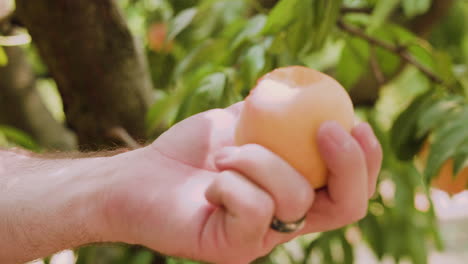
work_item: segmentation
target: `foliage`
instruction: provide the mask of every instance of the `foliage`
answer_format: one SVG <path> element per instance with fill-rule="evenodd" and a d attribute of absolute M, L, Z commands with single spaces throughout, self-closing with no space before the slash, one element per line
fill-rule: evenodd
<path fill-rule="evenodd" d="M 0 125 L 0 146 L 11 147 L 19 147 L 27 149 L 33 151 L 38 151 L 42 148 L 26 133 L 16 128 L 4 125 Z"/>
<path fill-rule="evenodd" d="M 3 66 L 7 64 L 8 60 L 8 58 L 4 51 L 2 47 L 0 47 L 0 66 Z"/>
<path fill-rule="evenodd" d="M 305 65 L 328 73 L 341 82 L 350 92 L 360 88 L 358 84 L 364 78 L 382 79 L 379 99 L 373 107 L 356 105 L 356 111 L 362 119 L 371 123 L 384 148 L 384 161 L 380 177 L 379 190 L 370 202 L 368 216 L 357 224 L 338 230 L 295 239 L 302 253 L 297 256 L 281 245 L 269 256 L 256 261 L 260 263 L 307 263 L 309 258 L 331 264 L 354 263 L 354 248 L 358 242 L 349 237 L 350 232 L 359 233 L 378 259 L 390 257 L 396 260 L 409 259 L 414 263 L 427 263 L 428 251 L 433 248 L 442 248 L 433 208 L 415 208 L 414 201 L 417 195 L 428 197 L 428 184 L 443 162 L 450 158 L 455 160 L 454 170 L 458 171 L 466 166 L 468 157 L 468 22 L 468 2 L 459 0 L 427 40 L 412 33 L 406 25 L 413 19 L 430 11 L 432 0 L 281 0 L 270 11 L 257 0 L 193 0 L 189 1 L 149 0 L 119 0 L 134 35 L 145 40 L 147 56 L 158 99 L 148 112 L 146 119 L 147 134 L 152 139 L 177 122 L 192 115 L 212 108 L 225 107 L 244 98 L 261 75 L 277 67 L 296 64 Z M 152 263 L 154 256 L 147 250 L 118 246 L 105 250 L 106 255 L 96 253 L 103 248 L 89 247 L 79 250 L 78 263 Z M 35 150 L 40 149 L 26 135 L 10 128 L 0 127 L 0 144 L 8 141 Z M 164 40 L 165 49 L 153 50 L 147 30 L 156 23 L 161 23 L 169 27 Z M 422 175 L 414 166 L 413 160 L 428 137 L 432 145 L 427 168 Z M 187 260 L 168 258 L 166 263 L 194 263 Z M 0 48 L 0 65 L 4 61 Z"/>

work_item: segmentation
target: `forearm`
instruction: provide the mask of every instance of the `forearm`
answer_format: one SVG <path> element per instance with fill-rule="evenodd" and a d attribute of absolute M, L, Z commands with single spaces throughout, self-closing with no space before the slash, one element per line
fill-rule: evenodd
<path fill-rule="evenodd" d="M 107 173 L 104 165 L 100 166 L 104 158 L 70 159 L 43 159 L 10 152 L 0 151 L 0 263 L 19 263 L 46 256 L 61 250 L 93 242 L 97 242 L 99 238 L 97 231 L 99 224 L 97 202 L 103 178 L 95 176 Z"/>

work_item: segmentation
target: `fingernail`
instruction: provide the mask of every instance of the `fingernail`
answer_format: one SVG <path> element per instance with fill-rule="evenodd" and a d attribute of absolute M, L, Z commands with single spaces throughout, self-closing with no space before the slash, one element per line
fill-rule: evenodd
<path fill-rule="evenodd" d="M 321 128 L 325 133 L 328 138 L 333 142 L 335 146 L 341 149 L 346 150 L 350 148 L 351 146 L 351 141 L 349 140 L 349 136 L 345 130 L 335 121 L 326 121 L 321 127 Z"/>

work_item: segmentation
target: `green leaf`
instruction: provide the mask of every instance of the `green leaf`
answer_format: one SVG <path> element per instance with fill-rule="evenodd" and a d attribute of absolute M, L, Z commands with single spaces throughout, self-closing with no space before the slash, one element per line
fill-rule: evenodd
<path fill-rule="evenodd" d="M 328 263 L 333 264 L 334 262 L 332 253 L 330 245 L 330 240 L 327 240 L 326 243 L 322 243 L 320 247 L 322 251 L 323 257 L 323 259 L 322 263 Z"/>
<path fill-rule="evenodd" d="M 2 47 L 0 45 L 0 67 L 6 65 L 8 62 L 8 58 Z"/>
<path fill-rule="evenodd" d="M 410 228 L 412 229 L 408 229 L 405 235 L 408 240 L 409 246 L 409 251 L 412 261 L 412 263 L 417 264 L 424 264 L 428 263 L 427 260 L 427 248 L 426 241 L 422 235 L 422 232 L 416 228 Z"/>
<path fill-rule="evenodd" d="M 178 105 L 183 97 L 185 91 L 182 89 L 177 89 L 170 95 L 165 93 L 161 93 L 159 97 L 156 101 L 150 108 L 147 113 L 145 119 L 146 135 L 151 136 L 160 126 L 164 126 L 168 124 L 173 116 L 176 109 Z"/>
<path fill-rule="evenodd" d="M 228 25 L 220 32 L 219 37 L 229 39 L 231 40 L 236 38 L 241 31 L 246 30 L 246 28 L 245 28 L 247 24 L 250 20 L 246 21 L 245 18 L 239 18 L 239 19 L 235 21 Z"/>
<path fill-rule="evenodd" d="M 421 114 L 429 107 L 432 105 L 435 99 L 431 92 L 427 92 L 414 99 L 407 109 L 399 115 L 394 123 L 390 132 L 391 141 L 391 145 L 397 157 L 401 160 L 410 160 L 418 151 L 424 139 L 416 136 L 417 125 Z"/>
<path fill-rule="evenodd" d="M 263 29 L 263 34 L 275 34 L 285 29 L 289 25 L 293 23 L 297 19 L 301 19 L 297 15 L 296 11 L 301 8 L 303 8 L 301 0 L 280 0 L 275 6 L 269 14 L 264 28 Z"/>
<path fill-rule="evenodd" d="M 444 162 L 455 155 L 456 151 L 456 146 L 458 146 L 468 138 L 468 107 L 458 113 L 452 120 L 442 127 L 434 132 L 434 139 L 430 148 L 430 152 L 428 157 L 427 164 L 424 174 L 428 182 L 437 174 Z"/>
<path fill-rule="evenodd" d="M 382 260 L 385 252 L 385 244 L 387 240 L 382 239 L 381 235 L 383 231 L 376 217 L 372 214 L 368 214 L 359 224 L 361 230 L 364 236 L 368 243 L 367 243 L 373 251 L 379 260 Z"/>
<path fill-rule="evenodd" d="M 408 52 L 414 60 L 427 70 L 437 77 L 441 79 L 446 83 L 449 84 L 453 82 L 454 78 L 452 71 L 452 64 L 449 58 L 446 57 L 445 54 L 438 52 L 434 52 L 431 47 L 427 43 L 423 42 L 413 42 L 412 45 L 408 44 L 407 49 Z"/>
<path fill-rule="evenodd" d="M 429 70 L 434 71 L 435 66 L 435 62 L 434 58 L 433 53 L 429 48 L 422 45 L 413 43 L 407 47 L 407 50 L 414 59 L 423 66 Z"/>
<path fill-rule="evenodd" d="M 172 40 L 180 33 L 186 28 L 190 25 L 197 13 L 197 9 L 195 8 L 189 8 L 179 13 L 171 22 L 168 35 L 167 40 Z"/>
<path fill-rule="evenodd" d="M 403 10 L 406 16 L 408 17 L 412 17 L 418 15 L 420 15 L 426 13 L 429 9 L 431 5 L 432 0 L 403 0 L 402 4 Z"/>
<path fill-rule="evenodd" d="M 145 250 L 141 250 L 143 251 L 140 251 L 135 255 L 131 261 L 131 264 L 151 264 L 154 257 L 153 253 L 150 253 L 152 252 Z"/>
<path fill-rule="evenodd" d="M 24 132 L 18 129 L 9 126 L 1 125 L 0 126 L 0 133 L 1 133 L 6 137 L 8 141 L 24 148 L 34 151 L 39 151 L 40 149 L 39 145 L 35 142 L 35 140 Z"/>
<path fill-rule="evenodd" d="M 54 79 L 50 78 L 39 78 L 36 82 L 36 89 L 40 97 L 44 104 L 55 119 L 61 122 L 65 122 L 65 114 L 63 108 L 63 101 Z"/>
<path fill-rule="evenodd" d="M 0 129 L 0 146 L 2 146 L 7 147 L 8 145 L 8 141 L 6 137 L 2 132 Z"/>
<path fill-rule="evenodd" d="M 375 46 L 375 57 L 380 69 L 385 76 L 393 76 L 401 67 L 401 58 L 393 53 L 389 51 L 378 46 Z M 401 31 L 395 28 L 396 26 L 390 26 L 384 25 L 381 30 L 374 32 L 371 36 L 384 42 L 395 45 L 395 42 L 399 42 L 401 39 L 406 37 Z"/>
<path fill-rule="evenodd" d="M 332 31 L 335 26 L 340 13 L 340 9 L 342 4 L 342 0 L 314 0 L 315 8 L 313 9 L 314 13 L 312 17 L 314 21 L 314 25 L 311 30 L 313 30 L 313 34 L 311 34 L 313 43 L 312 45 L 312 49 L 315 50 L 322 48 L 326 40 Z"/>
<path fill-rule="evenodd" d="M 289 51 L 298 57 L 302 57 L 312 51 L 315 51 L 323 47 L 327 39 L 335 27 L 341 5 L 341 0 L 303 0 L 299 8 L 295 11 L 298 18 L 299 18 L 292 23 L 287 25 L 286 37 L 285 38 Z"/>
<path fill-rule="evenodd" d="M 375 7 L 370 20 L 367 30 L 369 32 L 373 32 L 377 29 L 381 27 L 387 19 L 392 13 L 399 5 L 401 0 L 383 0 L 379 1 L 378 1 Z"/>
<path fill-rule="evenodd" d="M 346 43 L 343 49 L 342 49 L 336 72 L 336 78 L 347 90 L 353 87 L 363 74 L 367 72 L 368 68 L 369 52 L 369 45 L 366 41 L 359 38 L 350 37 L 346 39 Z"/>
<path fill-rule="evenodd" d="M 385 23 L 382 27 L 382 31 L 387 32 L 388 32 L 389 37 L 390 35 L 392 39 L 387 39 L 387 41 L 389 41 L 394 44 L 397 44 L 406 46 L 415 45 L 413 44 L 423 45 L 421 39 L 416 35 L 408 29 L 404 27 L 401 25 L 394 23 Z M 380 31 L 376 32 L 373 33 L 377 34 L 381 32 Z"/>
<path fill-rule="evenodd" d="M 450 85 L 454 84 L 456 78 L 453 71 L 453 67 L 452 58 L 447 53 L 443 52 L 434 52 L 432 56 L 435 64 L 435 67 L 434 67 L 436 75 L 437 76 L 443 80 L 445 84 Z"/>
<path fill-rule="evenodd" d="M 314 8 L 312 4 L 314 0 L 303 0 L 303 3 L 301 4 L 301 8 L 296 11 L 296 16 L 302 18 L 295 21 L 288 27 L 285 33 L 285 40 L 287 47 L 288 51 L 289 51 L 296 56 L 300 57 L 300 54 L 306 51 L 311 49 L 313 44 L 313 40 L 318 32 L 318 28 L 314 24 L 315 15 Z"/>
<path fill-rule="evenodd" d="M 323 49 L 320 50 L 307 55 L 301 58 L 303 63 L 308 67 L 324 72 L 329 69 L 333 68 L 337 65 L 340 58 L 341 52 L 344 46 L 344 41 L 339 40 L 335 42 L 330 41 L 325 45 Z"/>
<path fill-rule="evenodd" d="M 233 50 L 237 48 L 241 45 L 246 41 L 256 36 L 261 32 L 264 27 L 267 20 L 267 16 L 261 14 L 255 16 L 248 21 L 244 28 L 236 37 L 233 41 L 231 45 L 231 50 Z"/>
<path fill-rule="evenodd" d="M 428 232 L 434 244 L 434 248 L 439 251 L 441 252 L 445 250 L 445 247 L 441 232 L 438 227 L 439 227 L 439 220 L 436 214 L 433 202 L 430 198 L 429 202 L 430 201 L 431 205 L 428 212 L 428 219 L 429 221 Z"/>
<path fill-rule="evenodd" d="M 455 66 L 454 68 L 454 72 L 457 78 L 457 80 L 460 86 L 461 86 L 462 93 L 467 99 L 468 97 L 468 67 L 466 66 Z M 468 60 L 468 55 L 467 58 Z"/>
<path fill-rule="evenodd" d="M 243 98 L 241 91 L 245 83 L 240 75 L 240 71 L 236 69 L 232 68 L 226 68 L 222 71 L 226 76 L 226 88 L 223 95 L 222 99 L 220 103 L 220 107 L 226 107 L 238 102 L 240 102 Z"/>
<path fill-rule="evenodd" d="M 319 245 L 320 240 L 319 239 L 315 239 L 307 245 L 305 245 L 304 252 L 305 255 L 303 263 L 304 264 L 308 263 L 307 260 L 309 260 L 310 257 L 313 252 Z"/>
<path fill-rule="evenodd" d="M 454 160 L 453 175 L 457 175 L 461 172 L 460 171 L 467 167 L 468 167 L 468 139 L 465 139 L 465 142 L 463 143 L 458 147 L 457 146 L 455 157 L 454 155 Z"/>
<path fill-rule="evenodd" d="M 346 239 L 343 235 L 340 240 L 343 251 L 343 263 L 346 264 L 353 264 L 354 258 L 354 252 L 352 246 Z"/>
<path fill-rule="evenodd" d="M 451 119 L 447 117 L 449 117 L 453 111 L 459 108 L 464 99 L 460 97 L 448 97 L 440 100 L 429 106 L 421 115 L 417 121 L 417 126 L 416 137 L 421 138 L 427 135 L 430 131 L 439 126 L 445 121 Z"/>
<path fill-rule="evenodd" d="M 188 110 L 187 116 L 189 116 L 211 109 L 218 107 L 223 95 L 227 81 L 227 76 L 223 73 L 218 72 L 210 75 L 206 77 L 201 81 L 201 85 L 196 89 L 195 93 L 191 96 L 189 105 Z"/>
<path fill-rule="evenodd" d="M 241 71 L 243 76 L 244 76 L 245 84 L 251 86 L 258 78 L 265 66 L 265 56 L 266 56 L 264 47 L 260 45 L 257 45 L 250 48 L 243 59 L 242 67 Z"/>
<path fill-rule="evenodd" d="M 199 68 L 201 64 L 206 67 L 215 67 L 223 62 L 230 54 L 225 52 L 228 48 L 229 42 L 224 39 L 211 39 L 204 42 L 195 48 L 186 56 L 179 62 L 174 70 L 174 75 L 173 79 L 176 80 L 183 78 L 186 73 Z"/>

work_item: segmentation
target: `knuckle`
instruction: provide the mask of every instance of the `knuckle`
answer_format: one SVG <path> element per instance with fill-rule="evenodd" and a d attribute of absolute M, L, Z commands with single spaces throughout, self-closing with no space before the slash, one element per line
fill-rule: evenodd
<path fill-rule="evenodd" d="M 247 144 L 240 147 L 239 155 L 237 156 L 240 160 L 242 166 L 250 168 L 256 168 L 261 164 L 266 164 L 270 161 L 264 159 L 268 159 L 269 155 L 264 155 L 265 151 L 265 149 L 259 145 L 255 144 Z"/>
<path fill-rule="evenodd" d="M 364 218 L 367 214 L 367 202 L 357 206 L 346 206 L 343 214 L 346 215 L 346 219 L 351 222 L 355 222 L 360 220 Z"/>
<path fill-rule="evenodd" d="M 232 187 L 235 180 L 235 175 L 229 171 L 225 171 L 220 178 L 216 179 L 214 184 L 217 184 L 217 189 L 229 200 L 234 201 L 238 204 L 241 211 L 240 213 L 244 216 L 247 216 L 253 219 L 265 219 L 271 217 L 273 213 L 274 207 L 274 203 L 272 198 L 266 193 L 262 191 L 255 189 L 249 187 L 244 189 L 244 195 L 241 195 L 238 190 L 237 190 Z"/>
<path fill-rule="evenodd" d="M 360 146 L 360 144 L 355 140 L 348 140 L 343 146 L 343 150 L 345 150 L 341 152 L 341 156 L 344 158 L 354 161 L 356 161 L 363 158 L 364 157 L 362 149 Z"/>
<path fill-rule="evenodd" d="M 264 147 L 260 145 L 256 144 L 247 144 L 241 147 L 242 151 L 241 150 L 242 157 L 245 157 L 246 162 L 251 162 L 252 164 L 253 165 L 258 166 L 258 164 L 273 164 L 278 161 L 275 159 L 275 155 Z"/>
<path fill-rule="evenodd" d="M 297 187 L 295 196 L 296 194 L 297 203 L 302 205 L 307 208 L 306 209 L 310 208 L 313 202 L 314 196 L 313 189 L 308 186 L 303 186 L 302 188 L 298 188 Z"/>
<path fill-rule="evenodd" d="M 268 220 L 272 217 L 274 208 L 274 202 L 267 194 L 259 193 L 255 195 L 255 199 L 244 199 L 244 206 L 245 210 L 244 213 L 253 219 L 257 219 L 261 221 L 268 219 Z"/>
<path fill-rule="evenodd" d="M 313 202 L 313 194 L 312 190 L 307 190 L 312 188 L 306 188 L 302 187 L 296 189 L 293 195 L 289 194 L 280 198 L 281 200 L 281 204 L 285 209 L 287 206 L 287 211 L 295 215 L 301 216 L 305 214 L 311 207 Z"/>
<path fill-rule="evenodd" d="M 268 219 L 272 218 L 274 209 L 274 202 L 272 198 L 265 194 L 261 200 L 260 198 L 260 204 L 259 202 L 260 207 L 260 211 L 259 209 L 258 212 L 259 217 L 264 218 L 268 218 Z"/>
<path fill-rule="evenodd" d="M 221 193 L 226 196 L 235 195 L 233 192 L 231 185 L 232 180 L 233 176 L 231 172 L 232 171 L 225 171 L 221 172 L 220 176 L 215 179 L 213 184 L 215 189 L 216 189 Z"/>
<path fill-rule="evenodd" d="M 241 147 L 242 154 L 246 155 L 247 156 L 256 156 L 260 154 L 264 154 L 266 151 L 267 150 L 263 147 L 257 144 L 246 144 Z"/>

